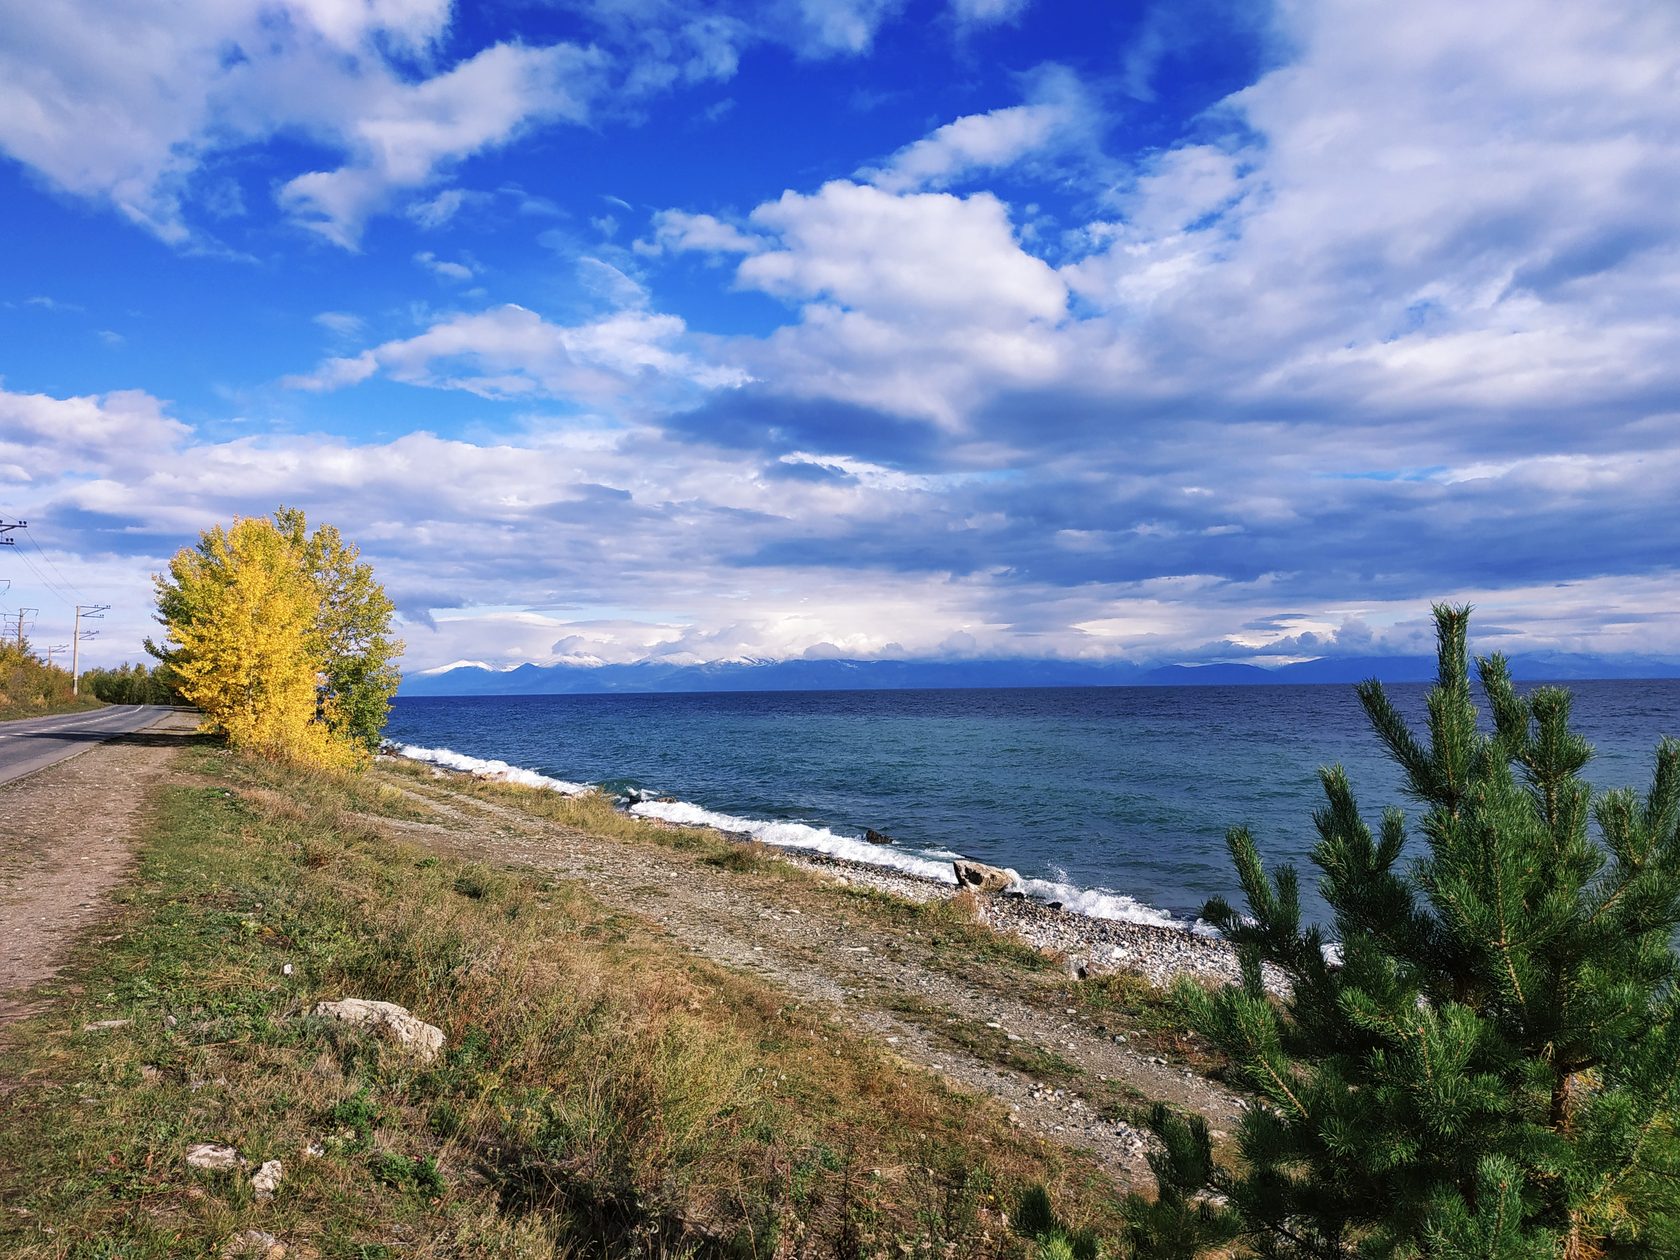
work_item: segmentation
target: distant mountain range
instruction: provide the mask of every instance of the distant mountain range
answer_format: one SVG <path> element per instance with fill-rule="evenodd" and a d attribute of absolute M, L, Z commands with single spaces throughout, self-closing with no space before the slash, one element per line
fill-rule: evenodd
<path fill-rule="evenodd" d="M 403 677 L 400 696 L 513 695 L 925 689 L 1084 686 L 1347 684 L 1374 677 L 1390 683 L 1431 681 L 1436 667 L 1433 657 L 1328 657 L 1270 668 L 1234 663 L 1146 667 L 1129 664 L 1007 659 L 952 661 L 879 660 L 739 660 L 686 665 L 649 661 L 618 665 L 528 664 L 505 670 L 469 663 Z M 1513 658 L 1513 672 L 1520 681 L 1655 678 L 1680 678 L 1680 658 L 1614 657 L 1560 653 L 1537 653 Z"/>

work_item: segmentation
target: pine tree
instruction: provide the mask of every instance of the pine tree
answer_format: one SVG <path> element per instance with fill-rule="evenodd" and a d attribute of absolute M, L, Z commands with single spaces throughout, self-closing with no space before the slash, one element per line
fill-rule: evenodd
<path fill-rule="evenodd" d="M 1438 1257 L 1516 1260 L 1680 1255 L 1680 1165 L 1676 1110 L 1680 1091 L 1680 971 L 1674 944 L 1680 917 L 1680 741 L 1662 740 L 1649 793 L 1615 790 L 1597 798 L 1580 774 L 1592 751 L 1569 726 L 1570 694 L 1548 686 L 1520 696 L 1499 655 L 1476 662 L 1493 721 L 1484 729 L 1471 690 L 1466 644 L 1469 608 L 1436 608 L 1440 674 L 1428 697 L 1427 741 L 1410 730 L 1378 682 L 1358 689 L 1368 719 L 1424 812 L 1411 849 L 1404 815 L 1391 807 L 1373 836 L 1340 767 L 1320 771 L 1327 803 L 1314 815 L 1319 838 L 1312 855 L 1341 949 L 1333 962 L 1320 928 L 1302 925 L 1295 868 L 1265 872 L 1253 836 L 1239 827 L 1227 837 L 1250 911 L 1245 918 L 1217 899 L 1204 912 L 1237 947 L 1243 982 L 1220 991 L 1180 990 L 1195 1025 L 1223 1048 L 1256 1101 L 1241 1123 L 1239 1170 L 1208 1169 L 1205 1186 L 1227 1198 L 1253 1254 L 1264 1257 Z M 1262 988 L 1262 962 L 1280 968 L 1292 991 L 1279 1003 Z M 1182 1171 L 1162 1177 L 1163 1190 L 1186 1195 Z"/>
<path fill-rule="evenodd" d="M 1157 1195 L 1152 1201 L 1134 1193 L 1126 1197 L 1126 1238 L 1133 1255 L 1155 1260 L 1191 1260 L 1209 1250 L 1227 1245 L 1236 1237 L 1241 1227 L 1239 1218 L 1220 1198 L 1210 1197 L 1208 1190 L 1217 1177 L 1208 1127 L 1202 1116 L 1179 1116 L 1158 1102 L 1149 1117 L 1149 1126 L 1159 1141 L 1146 1158 L 1157 1182 Z"/>

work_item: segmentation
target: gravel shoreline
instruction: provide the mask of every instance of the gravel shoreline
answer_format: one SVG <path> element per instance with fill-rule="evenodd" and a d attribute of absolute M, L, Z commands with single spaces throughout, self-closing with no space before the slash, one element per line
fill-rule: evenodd
<path fill-rule="evenodd" d="M 1163 988 L 1183 976 L 1210 983 L 1236 983 L 1241 977 L 1234 949 L 1223 940 L 1183 930 L 1117 920 L 1095 918 L 1016 894 L 976 894 L 980 920 L 993 930 L 1014 937 L 1034 947 L 1066 957 L 1070 967 L 1093 974 L 1130 971 Z M 776 848 L 776 856 L 853 885 L 924 903 L 947 899 L 958 891 L 954 885 L 848 860 Z M 1288 992 L 1287 981 L 1269 965 L 1262 972 L 1267 989 L 1280 997 Z M 731 839 L 748 839 L 725 832 Z"/>
<path fill-rule="evenodd" d="M 1092 974 L 1129 971 L 1162 988 L 1185 976 L 1203 983 L 1235 983 L 1241 978 L 1234 950 L 1225 941 L 1181 929 L 1087 916 L 1015 893 L 975 895 L 980 920 L 991 929 L 1067 959 L 1071 971 Z M 845 883 L 921 903 L 947 899 L 957 893 L 957 886 L 910 873 L 791 848 L 764 846 L 773 856 Z M 1268 964 L 1262 971 L 1266 990 L 1281 998 L 1289 993 L 1287 980 Z M 415 761 L 437 774 L 497 779 L 501 776 L 441 768 L 429 762 Z M 736 843 L 755 843 L 751 836 L 716 828 L 703 827 Z M 674 828 L 679 825 L 645 815 L 635 815 L 653 826 Z M 389 748 L 384 755 L 412 761 Z"/>

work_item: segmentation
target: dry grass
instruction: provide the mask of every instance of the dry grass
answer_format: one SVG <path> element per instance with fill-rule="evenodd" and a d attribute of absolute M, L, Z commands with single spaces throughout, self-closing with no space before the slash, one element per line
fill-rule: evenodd
<path fill-rule="evenodd" d="M 0 1251 L 19 1257 L 214 1254 L 251 1227 L 323 1256 L 972 1257 L 1030 1256 L 1033 1245 L 1010 1230 L 1003 1211 L 1023 1189 L 1042 1184 L 1070 1222 L 1106 1230 L 1116 1225 L 1114 1191 L 1092 1167 L 1010 1129 L 997 1105 L 959 1097 L 765 984 L 680 955 L 636 919 L 610 912 L 577 886 L 430 856 L 387 839 L 367 816 L 415 808 L 378 782 L 306 774 L 201 752 L 204 786 L 172 789 L 158 804 L 140 875 L 109 938 L 89 948 L 45 1015 L 18 1029 L 0 1063 L 0 1079 L 18 1082 L 0 1102 Z M 447 1052 L 424 1068 L 382 1043 L 306 1015 L 315 1000 L 347 995 L 397 1001 L 446 1031 Z M 192 1173 L 181 1160 L 190 1142 L 229 1141 L 249 1160 L 283 1159 L 287 1176 L 274 1203 L 255 1203 L 246 1175 Z M 590 830 L 646 826 L 595 801 L 550 795 L 537 807 Z M 737 851 L 750 867 L 770 862 L 705 832 L 679 839 L 705 859 Z M 82 1025 L 110 1018 L 133 1023 L 90 1033 Z"/>

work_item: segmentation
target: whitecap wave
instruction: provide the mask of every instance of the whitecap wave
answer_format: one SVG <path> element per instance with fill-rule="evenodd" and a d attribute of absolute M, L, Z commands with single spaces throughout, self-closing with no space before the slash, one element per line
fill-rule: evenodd
<path fill-rule="evenodd" d="M 1021 880 L 1017 886 L 1019 890 L 1038 900 L 1059 902 L 1064 909 L 1095 919 L 1106 919 L 1181 930 L 1187 925 L 1169 913 L 1124 894 L 1102 889 L 1086 889 L 1058 880 L 1029 878 Z"/>
<path fill-rule="evenodd" d="M 862 864 L 897 870 L 948 884 L 955 884 L 955 875 L 949 863 L 869 843 L 859 838 L 846 836 L 821 827 L 795 822 L 760 820 L 719 813 L 684 801 L 641 801 L 630 806 L 630 813 L 683 825 L 703 826 L 746 835 L 773 847 L 812 851 Z"/>
<path fill-rule="evenodd" d="M 745 835 L 773 847 L 814 852 L 868 866 L 898 871 L 951 886 L 957 883 L 951 862 L 964 856 L 944 848 L 919 851 L 877 845 L 818 826 L 797 822 L 756 819 L 716 812 L 686 801 L 648 799 L 653 790 L 631 788 L 624 791 L 631 814 L 683 825 L 702 826 Z M 1063 869 L 1052 867 L 1053 879 L 1025 878 L 1005 867 L 1013 880 L 1011 890 L 1044 902 L 1058 902 L 1067 910 L 1090 917 L 1182 930 L 1188 925 L 1168 913 L 1119 892 L 1073 886 Z M 565 795 L 578 795 L 594 790 L 593 786 L 561 780 L 496 759 L 476 758 L 449 749 L 399 745 L 395 751 L 407 758 L 510 783 L 553 791 Z M 1204 935 L 1217 935 L 1210 926 L 1198 920 L 1189 930 Z"/>
<path fill-rule="evenodd" d="M 500 760 L 476 758 L 444 748 L 427 748 L 409 745 L 399 745 L 396 750 L 403 757 L 518 785 L 543 789 L 570 796 L 583 794 L 594 790 L 591 786 L 553 778 Z"/>

